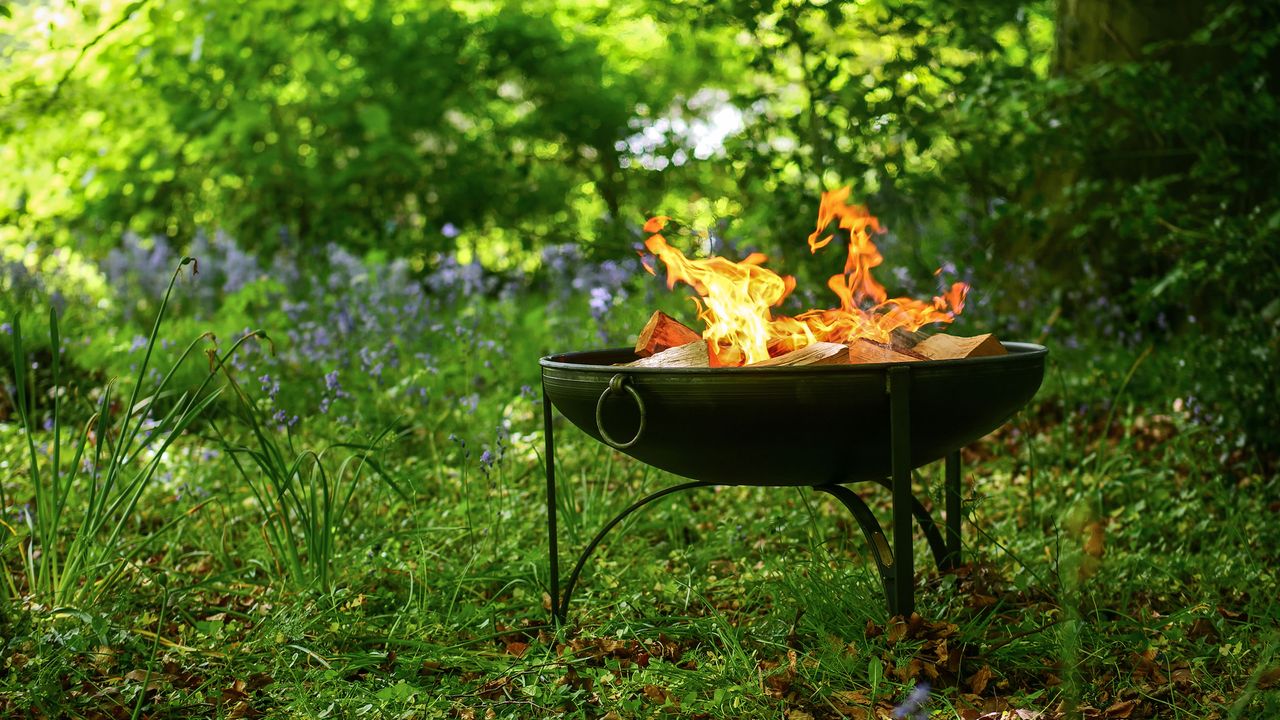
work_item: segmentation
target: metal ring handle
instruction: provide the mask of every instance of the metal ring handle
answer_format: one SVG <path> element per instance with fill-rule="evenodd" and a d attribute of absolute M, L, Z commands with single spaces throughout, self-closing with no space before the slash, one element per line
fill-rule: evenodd
<path fill-rule="evenodd" d="M 598 432 L 603 440 L 612 447 L 622 450 L 631 447 L 639 440 L 645 428 L 646 420 L 646 411 L 644 403 L 635 388 L 626 383 L 627 375 L 617 374 L 612 377 L 597 401 L 595 417 Z M 640 419 L 639 426 L 633 438 L 625 443 L 621 443 L 612 438 L 604 428 L 603 419 L 603 408 L 605 400 L 611 395 L 622 390 L 626 390 L 635 402 L 639 410 Z"/>

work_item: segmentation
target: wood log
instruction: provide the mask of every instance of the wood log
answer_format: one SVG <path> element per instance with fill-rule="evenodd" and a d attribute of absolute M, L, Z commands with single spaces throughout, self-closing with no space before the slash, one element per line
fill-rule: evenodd
<path fill-rule="evenodd" d="M 993 334 L 989 333 L 972 337 L 962 337 L 943 334 L 933 335 L 915 346 L 914 350 L 933 360 L 958 359 L 965 358 L 1004 355 L 1008 352 Z"/>
<path fill-rule="evenodd" d="M 641 332 L 635 347 L 636 354 L 641 358 L 645 358 L 668 349 L 678 347 L 701 340 L 700 334 L 661 311 L 655 311 Z"/>
<path fill-rule="evenodd" d="M 893 348 L 864 338 L 849 344 L 849 362 L 853 364 L 899 362 L 912 362 L 922 360 L 927 358 L 913 350 Z"/>
<path fill-rule="evenodd" d="M 708 349 L 705 341 L 700 341 L 673 347 L 629 363 L 621 364 L 627 367 L 683 368 L 710 367 L 710 361 Z"/>
<path fill-rule="evenodd" d="M 785 367 L 819 365 L 849 365 L 849 348 L 843 344 L 827 342 L 817 342 L 809 345 L 760 362 L 750 364 L 746 367 Z"/>
<path fill-rule="evenodd" d="M 899 350 L 907 350 L 911 349 L 928 337 L 927 334 L 917 331 L 910 331 L 903 328 L 896 328 L 891 332 L 889 345 L 894 349 Z"/>

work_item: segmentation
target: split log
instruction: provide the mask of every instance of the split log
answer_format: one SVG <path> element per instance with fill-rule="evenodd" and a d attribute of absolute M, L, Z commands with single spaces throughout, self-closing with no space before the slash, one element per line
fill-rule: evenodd
<path fill-rule="evenodd" d="M 993 334 L 989 333 L 972 337 L 960 337 L 943 334 L 933 335 L 915 346 L 914 350 L 933 360 L 941 360 L 1004 355 L 1008 352 Z"/>
<path fill-rule="evenodd" d="M 903 328 L 896 328 L 891 332 L 889 346 L 896 350 L 907 350 L 912 349 L 929 336 L 927 334 L 917 331 L 910 331 Z"/>
<path fill-rule="evenodd" d="M 850 364 L 898 362 L 911 362 L 928 359 L 913 350 L 895 348 L 879 343 L 865 339 L 859 339 L 848 345 Z"/>
<path fill-rule="evenodd" d="M 635 347 L 636 354 L 642 359 L 666 350 L 702 340 L 700 334 L 661 311 L 655 311 L 640 334 Z"/>
<path fill-rule="evenodd" d="M 820 365 L 849 365 L 849 348 L 843 344 L 827 342 L 817 342 L 809 345 L 760 362 L 750 364 L 748 367 L 786 367 Z"/>
<path fill-rule="evenodd" d="M 621 364 L 627 367 L 684 368 L 710 367 L 710 360 L 706 341 L 700 341 L 673 347 L 629 363 Z"/>

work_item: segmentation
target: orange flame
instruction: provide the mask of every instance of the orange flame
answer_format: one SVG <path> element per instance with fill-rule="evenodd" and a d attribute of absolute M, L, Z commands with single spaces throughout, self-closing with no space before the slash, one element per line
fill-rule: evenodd
<path fill-rule="evenodd" d="M 873 278 L 871 271 L 884 261 L 871 237 L 871 232 L 884 232 L 879 223 L 863 206 L 848 204 L 849 188 L 823 193 L 816 228 L 807 240 L 813 254 L 830 244 L 835 236 L 822 234 L 833 221 L 850 236 L 844 271 L 831 277 L 827 284 L 840 300 L 839 308 L 808 310 L 794 317 L 774 316 L 771 309 L 780 305 L 795 288 L 794 276 L 781 276 L 764 267 L 767 257 L 755 252 L 738 263 L 718 256 L 692 260 L 670 245 L 660 233 L 669 218 L 662 216 L 650 218 L 644 228 L 651 234 L 644 246 L 666 265 L 668 288 L 681 281 L 691 286 L 697 294 L 698 316 L 706 325 L 703 335 L 711 351 L 713 366 L 735 366 L 754 363 L 820 341 L 851 343 L 863 338 L 885 344 L 895 329 L 916 330 L 929 323 L 948 323 L 962 311 L 969 285 L 959 281 L 929 302 L 904 297 L 888 298 L 885 288 Z"/>

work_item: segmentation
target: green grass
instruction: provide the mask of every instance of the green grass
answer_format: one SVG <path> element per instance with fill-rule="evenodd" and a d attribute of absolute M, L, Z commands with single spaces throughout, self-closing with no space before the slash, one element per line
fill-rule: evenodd
<path fill-rule="evenodd" d="M 567 627 L 549 625 L 540 403 L 511 382 L 492 384 L 475 415 L 451 411 L 445 420 L 344 441 L 325 423 L 296 436 L 271 426 L 239 385 L 148 460 L 110 526 L 94 520 L 100 503 L 68 478 L 51 481 L 49 469 L 77 464 L 40 454 L 42 444 L 77 448 L 84 424 L 24 434 L 16 424 L 0 424 L 0 479 L 5 495 L 5 598 L 0 603 L 0 715 L 7 717 L 551 717 L 825 718 L 886 716 L 920 679 L 931 680 L 930 718 L 956 718 L 1013 708 L 1087 717 L 1248 718 L 1280 715 L 1276 686 L 1280 658 L 1278 479 L 1180 413 L 1142 403 L 1120 391 L 1128 376 L 1156 370 L 1159 350 L 1145 364 L 1121 357 L 1102 375 L 1054 360 L 1039 401 L 1000 431 L 966 450 L 965 568 L 940 576 L 917 543 L 920 619 L 888 619 L 856 528 L 834 500 L 796 488 L 723 488 L 673 496 L 632 517 L 607 539 L 583 575 Z M 564 426 L 558 430 L 563 568 L 601 524 L 641 493 L 675 482 Z M 58 528 L 25 529 L 13 520 L 25 502 L 47 507 L 50 495 L 64 506 Z M 489 466 L 478 459 L 496 417 L 504 418 L 507 442 Z M 65 570 L 81 536 L 95 539 L 93 559 Z M 927 467 L 919 474 L 922 494 L 937 498 L 941 470 Z M 886 519 L 888 492 L 868 487 L 864 495 Z"/>

